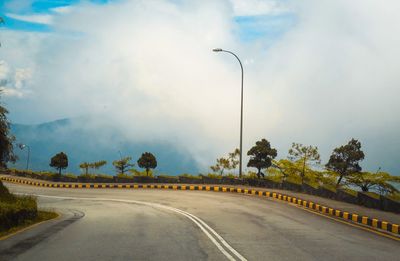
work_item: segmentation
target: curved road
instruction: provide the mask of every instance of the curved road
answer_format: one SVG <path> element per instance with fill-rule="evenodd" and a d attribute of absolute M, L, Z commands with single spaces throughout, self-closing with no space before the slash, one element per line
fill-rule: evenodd
<path fill-rule="evenodd" d="M 60 211 L 64 217 L 41 225 L 0 242 L 0 260 L 186 260 L 351 260 L 398 260 L 400 253 L 400 242 L 314 214 L 289 204 L 270 199 L 244 195 L 198 191 L 182 191 L 142 189 L 138 190 L 112 189 L 63 189 L 41 188 L 6 183 L 12 192 L 40 195 L 38 199 L 40 207 Z"/>

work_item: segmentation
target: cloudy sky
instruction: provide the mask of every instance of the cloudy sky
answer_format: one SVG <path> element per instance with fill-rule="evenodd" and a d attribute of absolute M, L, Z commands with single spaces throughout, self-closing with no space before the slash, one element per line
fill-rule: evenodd
<path fill-rule="evenodd" d="M 206 0 L 202 1 L 168 0 L 116 0 L 112 1 L 46 0 L 4 0 L 0 7 L 0 13 L 6 21 L 0 30 L 0 85 L 3 90 L 2 101 L 10 110 L 10 117 L 13 122 L 30 124 L 83 116 L 93 116 L 90 124 L 94 129 L 115 125 L 130 139 L 143 141 L 166 140 L 174 142 L 188 150 L 197 158 L 201 166 L 209 166 L 215 158 L 238 146 L 239 130 L 240 68 L 235 58 L 225 53 L 212 53 L 211 48 L 219 47 L 236 52 L 243 62 L 245 74 L 244 148 L 246 152 L 256 140 L 266 137 L 279 152 L 279 157 L 285 157 L 292 141 L 318 147 L 325 162 L 334 147 L 346 143 L 353 137 L 360 140 L 366 153 L 364 168 L 375 172 L 379 168 L 400 175 L 400 66 L 400 2 L 396 0 L 317 0 Z"/>

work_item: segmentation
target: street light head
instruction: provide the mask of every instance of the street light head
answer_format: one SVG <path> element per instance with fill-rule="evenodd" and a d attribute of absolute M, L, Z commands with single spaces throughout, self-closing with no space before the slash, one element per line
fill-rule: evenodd
<path fill-rule="evenodd" d="M 20 143 L 22 144 L 18 144 L 18 145 L 21 150 L 25 148 L 26 146 L 27 145 Z"/>
<path fill-rule="evenodd" d="M 212 50 L 215 52 L 221 52 L 223 50 L 220 48 L 216 48 Z"/>

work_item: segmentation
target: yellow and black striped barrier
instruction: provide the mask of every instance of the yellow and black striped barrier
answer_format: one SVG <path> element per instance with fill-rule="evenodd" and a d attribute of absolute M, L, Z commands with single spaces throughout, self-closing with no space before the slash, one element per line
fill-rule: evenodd
<path fill-rule="evenodd" d="M 57 183 L 39 182 L 22 179 L 11 177 L 7 177 L 1 176 L 0 179 L 4 181 L 29 185 L 53 188 L 95 188 L 99 189 L 104 188 L 144 189 L 160 189 L 183 190 L 211 191 L 220 192 L 231 192 L 245 194 L 255 195 L 263 197 L 268 197 L 292 203 L 317 212 L 339 218 L 373 228 L 378 229 L 398 235 L 400 235 L 399 225 L 364 216 L 335 209 L 320 205 L 311 201 L 304 200 L 294 197 L 275 192 L 263 191 L 252 189 L 248 189 L 233 187 L 229 187 L 214 185 L 206 186 L 208 185 L 177 185 L 155 184 L 100 184 L 64 183 Z"/>

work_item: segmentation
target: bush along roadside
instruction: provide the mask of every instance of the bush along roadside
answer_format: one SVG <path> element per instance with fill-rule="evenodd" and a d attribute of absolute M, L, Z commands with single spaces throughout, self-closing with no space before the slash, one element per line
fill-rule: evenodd
<path fill-rule="evenodd" d="M 0 238 L 6 236 L 11 233 L 15 232 L 24 227 L 46 220 L 54 218 L 58 216 L 56 213 L 44 211 L 39 211 L 37 205 L 36 199 L 32 197 L 26 196 L 18 196 L 11 194 L 5 186 L 4 186 L 0 180 Z"/>

